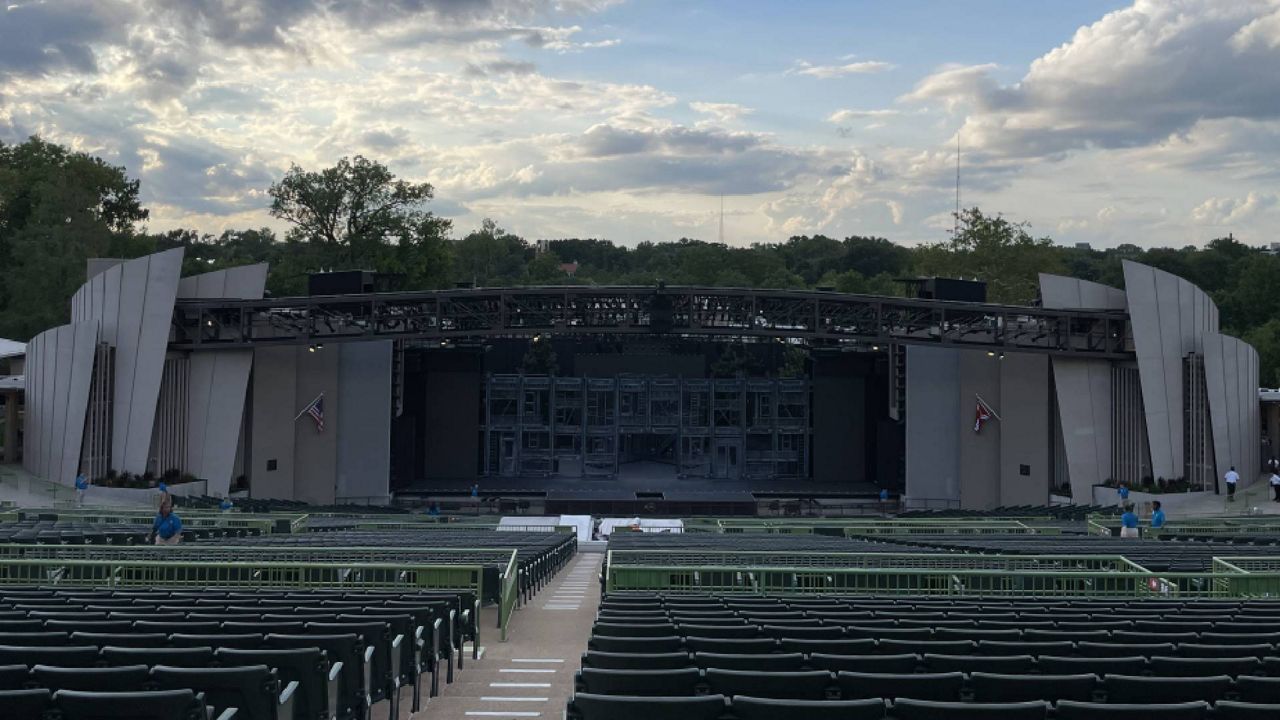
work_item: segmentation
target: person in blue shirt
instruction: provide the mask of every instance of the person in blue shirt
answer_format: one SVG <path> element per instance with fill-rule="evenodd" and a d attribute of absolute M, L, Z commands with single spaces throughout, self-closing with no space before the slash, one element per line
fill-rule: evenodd
<path fill-rule="evenodd" d="M 233 504 L 229 497 L 224 497 L 220 503 L 219 507 L 221 511 L 225 512 L 229 512 L 233 508 Z"/>
<path fill-rule="evenodd" d="M 1119 486 L 1117 491 L 1122 504 L 1127 503 L 1129 497 L 1130 491 L 1127 485 L 1122 483 Z"/>
<path fill-rule="evenodd" d="M 167 494 L 162 499 L 159 511 L 153 523 L 154 545 L 176 545 L 182 541 L 182 522 L 178 515 L 173 512 L 173 498 Z"/>
<path fill-rule="evenodd" d="M 1157 529 L 1162 528 L 1165 522 L 1165 514 L 1159 501 L 1153 501 L 1153 511 L 1151 519 L 1151 529 Z"/>
<path fill-rule="evenodd" d="M 82 506 L 89 484 L 84 474 L 80 472 L 75 479 L 76 501 L 77 506 Z"/>
<path fill-rule="evenodd" d="M 1121 537 L 1126 538 L 1135 538 L 1139 537 L 1138 522 L 1138 518 L 1131 504 L 1124 505 L 1124 512 L 1121 517 Z"/>
<path fill-rule="evenodd" d="M 434 517 L 440 516 L 441 512 L 439 504 L 437 501 L 432 501 L 429 507 L 428 511 L 428 515 Z"/>

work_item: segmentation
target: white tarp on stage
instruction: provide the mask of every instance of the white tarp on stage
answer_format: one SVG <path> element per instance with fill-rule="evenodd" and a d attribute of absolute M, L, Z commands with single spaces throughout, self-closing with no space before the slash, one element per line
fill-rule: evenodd
<path fill-rule="evenodd" d="M 499 520 L 498 531 L 533 531 L 544 527 L 549 530 L 557 526 L 575 526 L 579 542 L 589 541 L 592 537 L 592 527 L 593 521 L 591 516 L 569 515 L 561 516 L 505 516 Z"/>
<path fill-rule="evenodd" d="M 635 517 L 631 518 L 603 518 L 600 522 L 600 536 L 604 538 L 611 534 L 614 528 L 619 527 L 636 528 L 643 532 L 670 533 L 679 533 L 683 531 L 683 521 L 678 519 L 644 518 Z"/>

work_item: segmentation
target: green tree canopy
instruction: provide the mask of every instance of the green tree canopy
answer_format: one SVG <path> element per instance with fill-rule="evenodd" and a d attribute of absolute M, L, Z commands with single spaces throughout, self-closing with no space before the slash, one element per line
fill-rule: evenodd
<path fill-rule="evenodd" d="M 69 298 L 85 280 L 86 259 L 148 252 L 146 243 L 134 246 L 134 226 L 149 217 L 139 200 L 139 182 L 128 177 L 124 168 L 112 166 L 101 159 L 34 138 L 13 146 L 0 143 L 0 269 L 0 336 L 26 340 L 44 330 L 69 320 Z"/>
<path fill-rule="evenodd" d="M 270 210 L 272 216 L 285 220 L 293 226 L 286 240 L 318 245 L 340 266 L 351 269 L 378 269 L 398 266 L 396 246 L 421 244 L 426 238 L 443 238 L 449 230 L 449 222 L 433 215 L 425 207 L 434 195 L 430 183 L 413 183 L 397 178 L 385 165 L 358 155 L 354 159 L 342 158 L 335 166 L 317 171 L 308 171 L 294 165 L 279 182 L 272 184 L 268 191 L 272 199 Z"/>

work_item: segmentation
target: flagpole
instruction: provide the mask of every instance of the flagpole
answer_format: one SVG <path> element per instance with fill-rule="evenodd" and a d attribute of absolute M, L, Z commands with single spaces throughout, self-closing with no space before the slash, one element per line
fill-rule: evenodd
<path fill-rule="evenodd" d="M 313 406 L 315 402 L 323 398 L 324 393 L 322 392 L 314 399 L 309 403 L 297 414 L 293 420 L 295 422 Z"/>
<path fill-rule="evenodd" d="M 980 404 L 996 419 L 1002 421 L 1002 419 L 999 415 L 979 394 L 975 393 L 975 396 Z"/>

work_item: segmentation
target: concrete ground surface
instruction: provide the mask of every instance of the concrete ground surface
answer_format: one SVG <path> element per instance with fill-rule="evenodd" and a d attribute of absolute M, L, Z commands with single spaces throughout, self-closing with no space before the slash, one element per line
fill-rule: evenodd
<path fill-rule="evenodd" d="M 469 645 L 464 669 L 456 674 L 454 684 L 441 686 L 441 695 L 426 702 L 418 713 L 410 713 L 412 690 L 402 688 L 400 720 L 467 720 L 486 718 L 499 720 L 529 718 L 557 719 L 562 717 L 600 601 L 598 578 L 604 554 L 580 551 L 572 562 L 554 578 L 553 582 L 534 597 L 532 603 L 516 611 L 510 623 L 508 643 L 497 641 L 495 608 L 482 610 L 482 656 L 473 661 Z M 373 720 L 390 720 L 388 702 L 374 706 Z"/>

